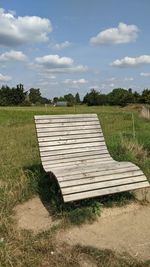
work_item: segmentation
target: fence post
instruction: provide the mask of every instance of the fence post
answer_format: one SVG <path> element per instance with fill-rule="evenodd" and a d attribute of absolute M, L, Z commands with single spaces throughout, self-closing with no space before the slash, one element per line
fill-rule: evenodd
<path fill-rule="evenodd" d="M 133 136 L 134 140 L 136 136 L 135 127 L 135 123 L 134 114 L 132 112 L 132 122 Z"/>

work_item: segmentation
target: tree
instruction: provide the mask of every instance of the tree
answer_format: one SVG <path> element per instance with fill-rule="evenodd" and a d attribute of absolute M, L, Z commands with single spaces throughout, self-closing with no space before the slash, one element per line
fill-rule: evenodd
<path fill-rule="evenodd" d="M 142 93 L 141 100 L 142 98 L 142 103 L 149 104 L 150 104 L 150 89 L 144 89 Z"/>
<path fill-rule="evenodd" d="M 32 104 L 33 103 L 34 104 L 42 102 L 41 101 L 41 96 L 40 89 L 31 88 L 29 94 L 29 98 Z"/>
<path fill-rule="evenodd" d="M 0 105 L 8 106 L 9 105 L 19 105 L 23 103 L 25 99 L 25 95 L 23 86 L 24 85 L 20 84 L 18 85 L 17 86 L 17 87 L 10 88 L 7 86 L 2 86 L 2 88 L 0 90 Z"/>
<path fill-rule="evenodd" d="M 91 89 L 90 93 L 87 95 L 87 103 L 89 106 L 98 105 L 98 100 L 100 93 L 94 89 Z"/>
<path fill-rule="evenodd" d="M 75 101 L 78 105 L 79 104 L 81 103 L 80 98 L 80 96 L 78 92 L 77 92 L 75 96 Z"/>
<path fill-rule="evenodd" d="M 141 101 L 141 97 L 139 93 L 135 91 L 133 94 L 133 102 L 136 103 L 140 103 Z"/>
<path fill-rule="evenodd" d="M 108 95 L 108 100 L 109 104 L 113 105 L 117 105 L 124 106 L 128 104 L 128 103 L 132 103 L 133 101 L 133 94 L 132 96 L 131 92 L 130 92 L 125 89 L 121 88 L 117 88 L 115 89 L 110 93 Z"/>
<path fill-rule="evenodd" d="M 87 93 L 83 98 L 83 99 L 82 103 L 85 104 L 89 103 L 88 102 L 89 93 Z"/>
<path fill-rule="evenodd" d="M 73 106 L 75 103 L 75 97 L 70 93 L 66 95 L 64 95 L 64 100 L 67 101 L 68 106 Z"/>

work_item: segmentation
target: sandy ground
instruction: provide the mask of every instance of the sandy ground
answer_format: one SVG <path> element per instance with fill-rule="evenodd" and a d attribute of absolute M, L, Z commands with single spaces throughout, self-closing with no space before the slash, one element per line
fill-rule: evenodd
<path fill-rule="evenodd" d="M 50 217 L 49 213 L 42 203 L 40 199 L 37 197 L 34 198 L 28 201 L 23 204 L 17 205 L 14 210 L 15 212 L 15 218 L 17 222 L 17 226 L 19 229 L 23 229 L 32 230 L 35 234 L 46 230 L 49 230 L 52 226 L 57 224 L 58 222 L 52 220 L 51 215 Z"/>
<path fill-rule="evenodd" d="M 81 244 L 79 245 L 90 246 L 95 247 L 101 249 L 110 249 L 116 252 L 123 253 L 128 253 L 132 256 L 142 260 L 146 260 L 150 259 L 150 205 L 146 206 L 142 206 L 138 204 L 131 204 L 127 206 L 119 208 L 117 207 L 109 209 L 104 209 L 102 214 L 97 221 L 92 224 L 86 224 L 82 226 L 78 227 L 74 227 L 68 230 L 63 231 L 59 232 L 56 239 L 60 242 L 65 242 L 71 245 Z"/>
<path fill-rule="evenodd" d="M 95 247 L 101 249 L 110 249 L 116 252 L 121 253 L 127 252 L 132 256 L 142 260 L 150 259 L 150 204 L 146 205 L 141 205 L 137 203 L 133 203 L 123 207 L 105 208 L 102 212 L 101 217 L 98 218 L 98 220 L 91 224 L 85 224 L 79 227 L 71 227 L 68 229 L 62 230 L 64 229 L 59 230 L 56 239 L 59 244 L 66 242 L 70 245 L 74 245 L 78 244 L 86 246 L 90 246 Z M 54 225 L 59 222 L 53 222 L 48 212 L 38 197 L 36 197 L 21 205 L 18 205 L 15 209 L 15 216 L 17 223 L 19 229 L 26 229 L 31 230 L 35 233 L 50 229 Z"/>

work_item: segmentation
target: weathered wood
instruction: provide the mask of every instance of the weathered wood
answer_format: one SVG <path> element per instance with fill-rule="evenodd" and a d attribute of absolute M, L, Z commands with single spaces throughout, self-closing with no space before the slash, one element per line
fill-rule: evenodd
<path fill-rule="evenodd" d="M 98 124 L 96 125 L 90 125 L 74 126 L 62 126 L 60 129 L 59 125 L 58 127 L 48 128 L 43 128 L 37 129 L 37 133 L 41 133 L 52 132 L 59 132 L 60 135 L 60 131 L 61 130 L 61 132 L 70 131 L 68 130 L 72 131 L 76 131 L 81 130 L 82 127 L 82 130 L 87 130 L 92 129 L 96 130 L 94 129 L 100 130 L 100 126 Z"/>
<path fill-rule="evenodd" d="M 96 141 L 98 142 L 84 143 L 76 143 L 72 144 L 58 145 L 52 146 L 48 145 L 50 146 L 39 147 L 40 151 L 40 152 L 47 151 L 51 151 L 55 150 L 54 151 L 58 150 L 71 149 L 79 148 L 81 149 L 85 147 L 99 147 L 99 149 L 103 148 L 107 148 L 106 147 L 104 142 L 102 142 Z"/>
<path fill-rule="evenodd" d="M 52 119 L 52 120 L 57 119 L 71 119 L 71 121 L 77 118 L 82 118 L 80 119 L 87 118 L 97 118 L 97 115 L 95 113 L 92 113 L 88 114 L 75 114 L 59 115 L 36 115 L 34 116 L 35 120 Z"/>
<path fill-rule="evenodd" d="M 70 154 L 79 152 L 94 151 L 94 150 L 99 151 L 99 153 L 103 154 L 108 151 L 106 149 L 105 147 L 95 146 L 90 146 L 88 147 L 82 147 L 82 149 L 80 148 L 69 149 L 59 150 L 54 150 L 46 152 L 40 152 L 41 157 L 48 156 L 50 156 L 54 154 L 54 152 L 56 156 L 57 155 Z"/>
<path fill-rule="evenodd" d="M 44 156 L 41 158 L 42 162 L 42 163 L 49 162 L 57 160 L 62 160 L 66 159 L 71 160 L 78 160 L 80 157 L 81 161 L 82 159 L 83 161 L 85 156 L 85 160 L 87 156 L 90 157 L 96 156 L 101 158 L 107 156 L 105 155 L 109 155 L 107 151 L 102 154 L 99 153 L 99 148 L 98 150 L 86 151 L 82 151 L 70 154 L 65 154 L 51 155 L 50 157 L 48 156 Z"/>
<path fill-rule="evenodd" d="M 51 161 L 48 157 L 48 160 L 42 162 L 44 167 L 48 166 L 50 167 L 51 165 L 58 166 L 58 163 L 61 167 L 62 166 L 65 164 L 66 167 L 66 164 L 71 165 L 84 163 L 88 163 L 98 161 L 100 162 L 106 159 L 112 159 L 108 153 L 100 155 L 97 154 L 95 155 L 90 155 L 86 156 L 86 154 L 83 158 L 82 154 L 80 157 L 61 158 L 52 158 L 52 160 Z"/>
<path fill-rule="evenodd" d="M 56 132 L 43 132 L 39 133 L 38 131 L 37 135 L 38 133 L 38 137 L 44 137 L 49 136 L 47 137 L 52 136 L 50 137 L 55 136 L 60 136 L 61 133 L 61 136 L 69 136 L 73 135 L 72 136 L 77 134 L 81 134 L 81 136 L 83 136 L 90 133 L 92 134 L 93 133 L 102 133 L 101 129 L 94 129 L 96 128 L 90 129 L 82 129 L 82 128 L 81 126 L 80 130 L 76 130 L 76 129 L 72 131 L 73 130 L 63 131 L 60 133 L 60 129 Z"/>
<path fill-rule="evenodd" d="M 60 183 L 65 184 L 65 182 L 71 181 L 72 182 L 79 180 L 80 181 L 90 179 L 90 180 L 95 179 L 102 179 L 100 178 L 101 176 L 103 180 L 103 175 L 105 180 L 105 176 L 112 175 L 121 174 L 129 174 L 129 172 L 132 173 L 136 171 L 138 172 L 142 172 L 141 171 L 139 168 L 138 170 L 136 166 L 125 167 L 127 168 L 119 166 L 121 167 L 117 169 L 116 169 L 114 164 L 111 169 L 107 169 L 107 170 L 103 168 L 99 169 L 99 171 L 95 172 L 94 170 L 90 172 L 80 173 L 76 175 L 64 176 L 58 175 L 58 179 Z"/>
<path fill-rule="evenodd" d="M 87 140 L 84 139 L 89 138 L 95 138 L 99 137 L 100 141 L 102 139 L 104 140 L 103 134 L 99 132 L 97 133 L 84 133 L 83 135 L 81 134 L 74 134 L 73 136 L 71 135 L 54 136 L 40 137 L 38 138 L 38 142 L 40 143 L 44 142 L 59 141 L 65 141 L 69 140 L 68 141 L 76 140 L 80 139 L 78 140 L 83 140 L 83 142 Z"/>
<path fill-rule="evenodd" d="M 59 181 L 61 188 L 68 188 L 76 191 L 85 191 L 81 188 L 84 188 L 87 192 L 89 189 L 92 190 L 92 186 L 90 187 L 86 187 L 86 185 L 93 185 L 95 189 L 95 186 L 102 187 L 103 183 L 101 182 L 108 182 L 108 183 L 109 187 L 110 186 L 114 184 L 109 183 L 109 181 L 112 181 L 121 180 L 121 183 L 123 178 L 125 180 L 127 180 L 129 178 L 139 177 L 142 177 L 142 178 L 139 178 L 143 180 L 143 175 L 143 173 L 139 170 L 134 170 L 136 171 L 131 171 L 124 173 L 116 173 L 104 175 L 99 174 L 99 176 L 88 178 L 75 180 Z M 137 180 L 138 182 L 138 178 L 137 178 L 136 182 Z M 71 191 L 68 192 L 71 193 Z M 95 185 L 96 184 L 98 185 Z"/>
<path fill-rule="evenodd" d="M 109 162 L 107 161 L 112 161 L 112 158 L 109 156 L 104 157 L 100 158 L 98 158 L 97 156 L 94 158 L 90 158 L 82 160 L 79 160 L 79 158 L 75 158 L 74 160 L 74 158 L 70 161 L 67 160 L 67 159 L 64 161 L 63 162 L 59 160 L 60 161 L 46 162 L 46 165 L 43 161 L 43 166 L 48 168 L 55 168 L 53 167 L 62 168 L 71 167 L 73 165 L 77 167 L 81 165 L 82 164 L 86 165 L 84 166 L 91 164 L 89 163 L 93 164 L 97 164 L 97 163 L 101 164 L 101 163 L 106 161 Z"/>
<path fill-rule="evenodd" d="M 58 146 L 59 147 L 61 145 L 76 144 L 90 143 L 95 142 L 99 142 L 100 144 L 100 141 L 103 145 L 104 142 L 104 138 L 96 137 L 98 138 L 94 138 L 78 139 L 67 140 L 59 141 L 54 141 L 48 142 L 50 141 L 45 142 L 41 141 L 43 142 L 39 142 L 39 146 L 42 147 L 54 146 Z"/>
<path fill-rule="evenodd" d="M 136 182 L 146 181 L 145 177 L 142 175 L 138 175 L 134 177 L 134 176 L 128 178 L 127 176 L 123 177 L 118 177 L 121 179 L 117 179 L 113 180 L 111 179 L 107 181 L 107 177 L 106 176 L 106 181 L 104 181 L 93 183 L 92 180 L 90 184 L 79 185 L 70 187 L 61 187 L 61 190 L 63 194 L 69 194 L 81 192 L 90 191 L 98 189 L 111 187 L 115 186 L 122 185 L 130 184 Z"/>
<path fill-rule="evenodd" d="M 101 127 L 96 114 L 71 114 L 69 115 L 49 115 L 35 116 L 36 128 L 38 138 L 40 154 L 43 166 L 46 172 L 53 172 L 59 183 L 63 198 L 65 202 L 77 200 L 130 190 L 150 186 L 145 176 L 138 166 L 128 162 L 115 162 L 109 154 L 104 139 Z"/>
<path fill-rule="evenodd" d="M 55 123 L 49 123 L 41 124 L 37 123 L 36 126 L 37 129 L 51 128 L 62 127 L 67 127 L 65 128 L 70 127 L 85 126 L 89 126 L 89 122 L 85 121 L 87 122 L 83 121 L 85 122 L 76 122 L 68 123 L 62 122 L 53 124 Z M 98 121 L 94 120 L 96 121 L 90 121 L 90 125 L 93 126 L 99 126 L 99 125 Z"/>
<path fill-rule="evenodd" d="M 89 175 L 89 173 L 94 171 L 96 173 L 101 171 L 102 170 L 110 170 L 114 168 L 115 169 L 121 168 L 125 168 L 125 172 L 126 170 L 126 168 L 132 167 L 136 165 L 131 164 L 128 162 L 119 163 L 119 164 L 113 160 L 112 159 L 110 163 L 104 162 L 101 164 L 95 163 L 97 164 L 89 164 L 89 166 L 84 166 L 84 164 L 81 164 L 77 169 L 77 167 L 73 165 L 72 167 L 68 167 L 60 170 L 59 168 L 53 168 L 51 169 L 56 171 L 54 172 L 61 177 L 65 177 L 69 176 L 70 178 L 70 174 L 75 176 L 76 178 L 76 175 L 80 175 L 82 174 L 86 176 L 86 174 Z M 140 169 L 137 166 L 135 167 L 138 169 Z"/>
<path fill-rule="evenodd" d="M 148 187 L 149 185 L 148 181 L 146 181 L 144 180 L 143 182 L 133 183 L 127 185 L 123 185 L 111 187 L 105 188 L 100 189 L 91 191 L 83 192 L 75 194 L 63 195 L 63 198 L 65 202 L 67 202 L 79 200 L 89 198 L 91 198 L 104 195 L 112 194 L 122 192 L 133 190 L 140 188 Z"/>

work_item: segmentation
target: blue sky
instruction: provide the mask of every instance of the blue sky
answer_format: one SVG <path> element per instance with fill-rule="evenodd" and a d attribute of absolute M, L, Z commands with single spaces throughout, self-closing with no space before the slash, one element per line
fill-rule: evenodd
<path fill-rule="evenodd" d="M 150 18 L 150 0 L 132 0 L 128 1 L 114 0 L 95 0 L 91 1 L 85 0 L 40 0 L 12 1 L 2 0 L 0 3 L 0 85 L 7 84 L 14 87 L 17 83 L 23 83 L 26 90 L 32 87 L 40 88 L 43 95 L 49 98 L 66 94 L 70 92 L 74 93 L 79 92 L 81 96 L 85 95 L 92 87 L 104 93 L 106 93 L 117 87 L 132 88 L 140 92 L 145 88 L 150 88 L 150 36 L 149 32 Z"/>

